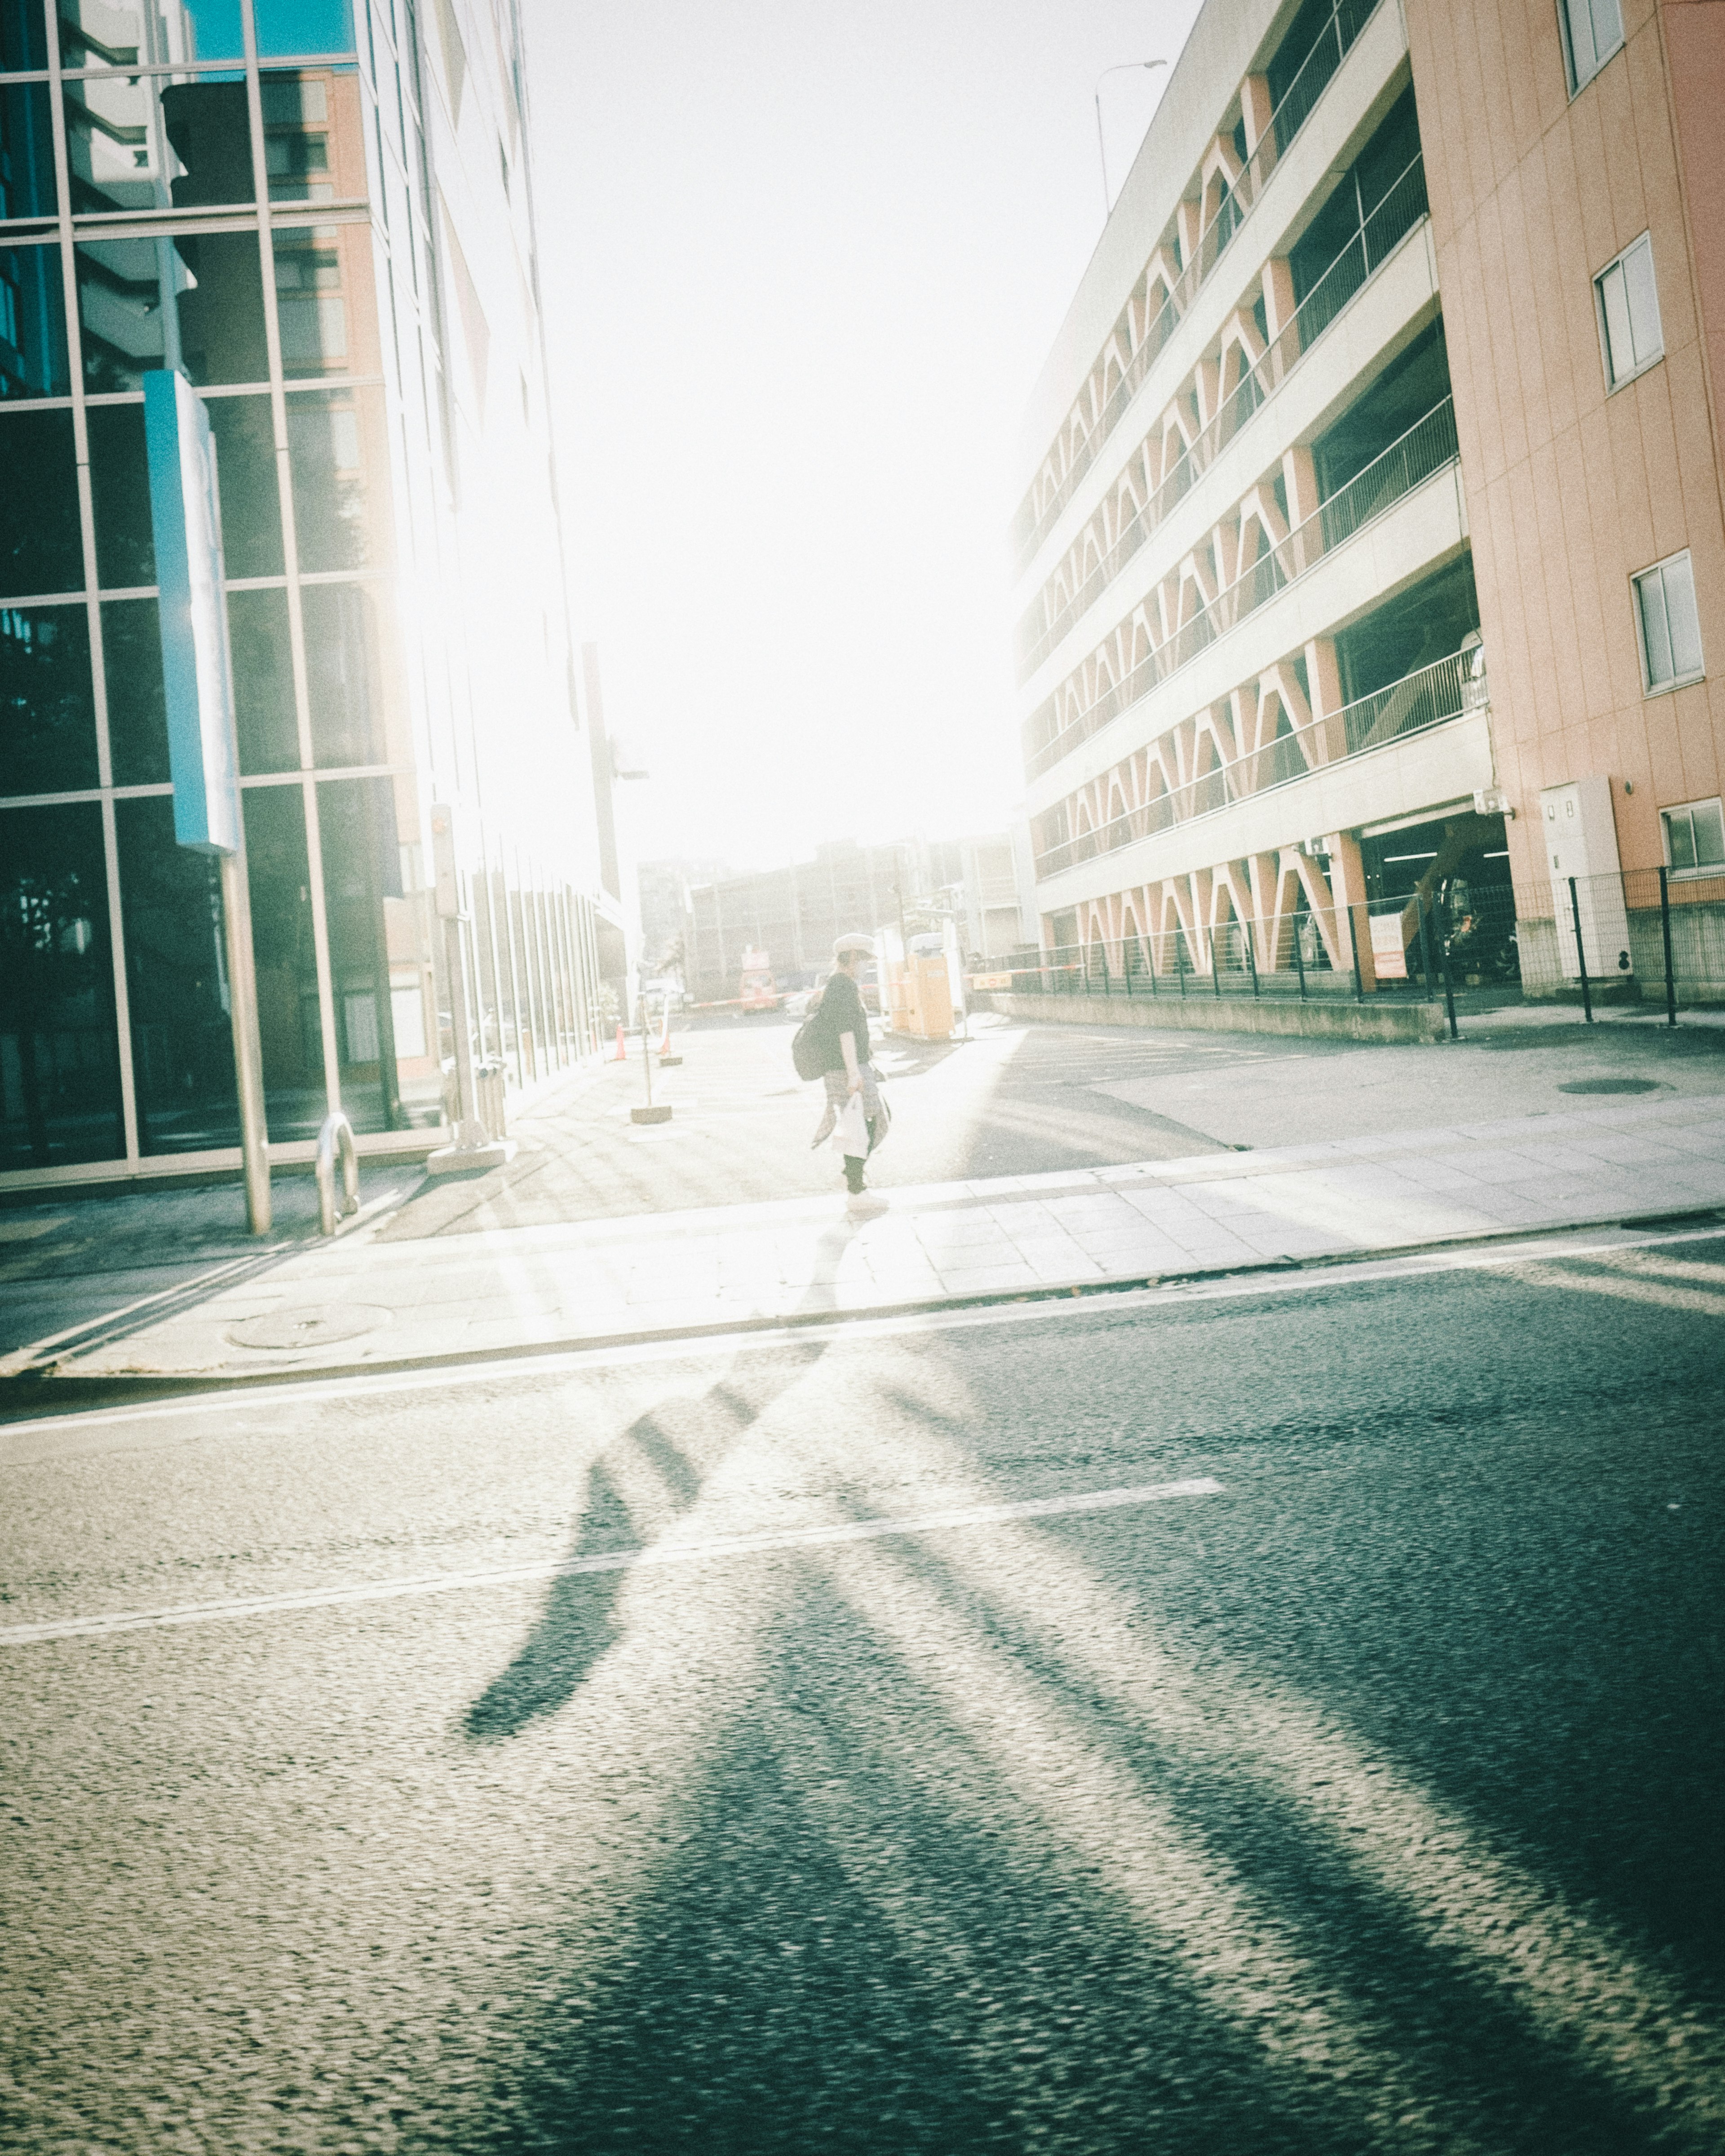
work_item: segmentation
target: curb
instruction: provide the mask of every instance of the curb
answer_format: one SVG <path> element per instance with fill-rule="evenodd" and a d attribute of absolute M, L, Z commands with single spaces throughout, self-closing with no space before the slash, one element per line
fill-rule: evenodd
<path fill-rule="evenodd" d="M 398 1375 L 417 1371 L 517 1363 L 659 1343 L 839 1328 L 845 1324 L 994 1306 L 1070 1301 L 1189 1286 L 1226 1279 L 1303 1274 L 1437 1252 L 1512 1245 L 1539 1238 L 1610 1229 L 1685 1229 L 1725 1223 L 1725 1208 L 1713 1205 L 1643 1214 L 1611 1215 L 1373 1247 L 1153 1275 L 1123 1275 L 1015 1288 L 973 1291 L 852 1308 L 796 1312 L 713 1321 L 706 1324 L 642 1328 L 389 1360 L 296 1365 L 275 1371 L 219 1373 L 59 1375 L 53 1365 L 0 1378 L 0 1430 L 80 1409 L 255 1391 L 347 1378 Z"/>

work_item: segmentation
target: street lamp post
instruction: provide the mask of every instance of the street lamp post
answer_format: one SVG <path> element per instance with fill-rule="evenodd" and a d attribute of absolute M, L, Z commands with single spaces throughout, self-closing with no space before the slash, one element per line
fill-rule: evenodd
<path fill-rule="evenodd" d="M 1165 59 L 1154 59 L 1139 62 L 1118 64 L 1104 70 L 1097 79 L 1093 95 L 1096 113 L 1104 200 L 1105 223 L 1112 208 L 1106 167 L 1106 147 L 1100 100 L 1101 83 L 1114 73 L 1152 69 L 1167 65 Z"/>

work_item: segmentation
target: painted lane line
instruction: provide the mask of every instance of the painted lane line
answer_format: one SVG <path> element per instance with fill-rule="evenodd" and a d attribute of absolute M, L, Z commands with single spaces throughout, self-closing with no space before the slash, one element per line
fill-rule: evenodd
<path fill-rule="evenodd" d="M 1006 1503 L 947 1509 L 926 1514 L 842 1522 L 684 1543 L 672 1540 L 644 1547 L 476 1571 L 364 1583 L 270 1595 L 0 1628 L 0 1646 L 16 1646 L 65 1638 L 95 1637 L 316 1608 L 337 1607 L 487 1587 L 877 1538 L 1122 1508 L 1173 1499 L 1222 1493 L 1224 1486 L 1212 1477 L 1198 1478 Z"/>

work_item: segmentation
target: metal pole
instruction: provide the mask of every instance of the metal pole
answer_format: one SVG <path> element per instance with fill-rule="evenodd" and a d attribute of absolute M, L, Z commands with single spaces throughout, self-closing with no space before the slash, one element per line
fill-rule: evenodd
<path fill-rule="evenodd" d="M 1431 959 L 1430 945 L 1427 930 L 1425 898 L 1416 890 L 1415 897 L 1418 916 L 1425 993 L 1429 998 L 1435 993 L 1436 982 Z"/>
<path fill-rule="evenodd" d="M 449 983 L 451 1021 L 457 1084 L 457 1122 L 451 1142 L 459 1148 L 485 1143 L 486 1136 L 478 1121 L 467 991 L 465 945 L 459 919 L 444 919 L 446 965 Z"/>
<path fill-rule="evenodd" d="M 1588 973 L 1585 964 L 1576 878 L 1573 876 L 1568 878 L 1579 976 L 1585 1022 L 1590 1024 L 1594 1022 Z"/>
<path fill-rule="evenodd" d="M 1245 945 L 1253 996 L 1255 1000 L 1260 993 L 1258 973 L 1255 963 L 1255 920 L 1249 919 L 1245 923 Z"/>
<path fill-rule="evenodd" d="M 1666 999 L 1667 1024 L 1674 1028 L 1677 1023 L 1676 1016 L 1667 866 L 1661 865 L 1658 871 L 1659 878 Z"/>
<path fill-rule="evenodd" d="M 246 860 L 242 842 L 241 850 L 219 856 L 227 969 L 249 1229 L 254 1235 L 269 1235 L 273 1222 L 266 1119 Z"/>
<path fill-rule="evenodd" d="M 1363 1003 L 1363 978 L 1353 917 L 1353 908 L 1351 903 L 1346 909 L 1350 945 L 1350 950 L 1357 1003 Z"/>
<path fill-rule="evenodd" d="M 1219 1000 L 1220 997 L 1219 974 L 1218 961 L 1214 925 L 1208 930 L 1210 965 L 1214 997 Z"/>
<path fill-rule="evenodd" d="M 1447 947 L 1436 913 L 1435 904 L 1434 901 L 1432 931 L 1438 948 L 1440 965 L 1444 989 L 1450 1036 L 1452 1040 L 1460 1039 Z"/>
<path fill-rule="evenodd" d="M 1301 939 L 1301 919 L 1296 913 L 1292 921 L 1292 944 L 1298 982 L 1298 992 L 1301 1000 L 1306 999 L 1307 992 Z"/>

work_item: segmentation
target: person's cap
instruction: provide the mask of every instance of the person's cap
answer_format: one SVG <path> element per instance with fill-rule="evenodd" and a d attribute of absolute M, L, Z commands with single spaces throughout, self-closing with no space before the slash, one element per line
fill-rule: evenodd
<path fill-rule="evenodd" d="M 854 932 L 839 936 L 834 946 L 834 954 L 836 959 L 854 952 L 870 957 L 875 956 L 875 947 L 872 938 L 865 933 Z"/>

